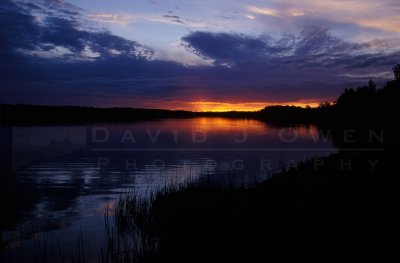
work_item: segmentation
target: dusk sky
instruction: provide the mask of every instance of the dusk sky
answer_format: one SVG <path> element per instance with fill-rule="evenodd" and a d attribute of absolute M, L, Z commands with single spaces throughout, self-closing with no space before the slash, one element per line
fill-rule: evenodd
<path fill-rule="evenodd" d="M 254 110 L 273 104 L 308 105 L 314 106 L 323 101 L 332 101 L 346 88 L 353 88 L 364 84 L 372 77 L 380 86 L 392 77 L 391 67 L 400 62 L 400 0 L 339 0 L 331 1 L 297 0 L 149 0 L 29 0 L 1 0 L 0 5 L 0 103 L 22 103 L 46 105 L 72 105 L 110 107 L 114 106 L 195 110 Z"/>

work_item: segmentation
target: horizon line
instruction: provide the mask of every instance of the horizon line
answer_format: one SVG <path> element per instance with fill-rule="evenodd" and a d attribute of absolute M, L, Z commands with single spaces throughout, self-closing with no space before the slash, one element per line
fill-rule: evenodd
<path fill-rule="evenodd" d="M 164 111 L 177 112 L 200 113 L 230 113 L 234 112 L 241 113 L 253 113 L 258 112 L 266 108 L 279 106 L 284 107 L 294 107 L 306 109 L 307 108 L 318 108 L 319 104 L 314 103 L 311 105 L 305 103 L 297 104 L 298 105 L 292 104 L 280 104 L 278 103 L 274 104 L 264 103 L 267 104 L 263 107 L 252 110 L 238 110 L 234 109 L 218 110 L 192 110 L 177 108 L 172 109 L 164 108 L 151 108 L 145 107 L 123 106 L 100 106 L 102 105 L 94 106 L 75 105 L 67 104 L 53 105 L 47 104 L 43 104 L 21 103 L 6 103 L 0 102 L 0 106 L 14 106 L 37 107 L 55 107 L 63 108 L 61 107 L 80 108 L 107 109 L 121 109 L 144 110 L 149 110 L 149 111 L 153 110 Z M 213 102 L 217 104 L 219 102 Z M 333 103 L 332 101 L 328 103 Z"/>

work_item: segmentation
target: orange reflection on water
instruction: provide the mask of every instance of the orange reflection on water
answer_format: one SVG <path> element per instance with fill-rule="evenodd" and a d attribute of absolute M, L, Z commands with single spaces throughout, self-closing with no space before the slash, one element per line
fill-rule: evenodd
<path fill-rule="evenodd" d="M 98 214 L 103 215 L 112 216 L 115 214 L 116 206 L 116 201 L 113 200 L 109 201 L 109 200 L 104 203 L 100 204 L 100 206 L 95 209 L 95 213 Z"/>
<path fill-rule="evenodd" d="M 256 120 L 246 119 L 241 119 L 217 118 L 202 117 L 193 119 L 190 123 L 190 129 L 194 131 L 200 131 L 209 133 L 222 132 L 243 132 L 245 131 L 254 134 L 265 134 L 268 130 L 268 126 L 264 123 L 260 122 Z"/>

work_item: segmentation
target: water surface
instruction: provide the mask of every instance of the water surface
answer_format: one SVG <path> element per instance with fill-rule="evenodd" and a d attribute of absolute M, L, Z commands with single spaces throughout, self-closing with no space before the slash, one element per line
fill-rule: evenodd
<path fill-rule="evenodd" d="M 33 240 L 47 238 L 61 247 L 66 254 L 76 249 L 78 239 L 82 235 L 94 255 L 104 242 L 104 216 L 112 210 L 121 194 L 137 189 L 145 193 L 150 189 L 157 189 L 169 185 L 211 177 L 214 184 L 223 186 L 229 184 L 248 187 L 253 181 L 264 180 L 283 169 L 294 166 L 300 162 L 337 152 L 331 139 L 320 132 L 315 126 L 275 127 L 256 120 L 213 118 L 193 118 L 191 119 L 174 119 L 118 124 L 98 124 L 87 126 L 11 127 L 1 128 L 2 152 L 2 203 L 8 212 L 1 224 L 1 241 L 5 256 L 14 257 L 21 249 L 32 250 Z M 23 259 L 28 262 L 35 257 L 27 257 Z"/>

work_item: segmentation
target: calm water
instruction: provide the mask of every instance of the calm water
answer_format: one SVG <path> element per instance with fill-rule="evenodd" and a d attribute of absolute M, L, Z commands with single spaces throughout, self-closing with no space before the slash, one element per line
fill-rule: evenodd
<path fill-rule="evenodd" d="M 250 178 L 256 174 L 256 180 L 264 180 L 286 167 L 291 167 L 302 161 L 336 152 L 331 140 L 318 131 L 315 126 L 302 126 L 291 128 L 279 128 L 254 120 L 238 120 L 218 118 L 195 118 L 191 119 L 177 119 L 120 124 L 99 124 L 88 126 L 48 127 L 24 127 L 2 128 L 1 132 L 2 148 L 2 207 L 7 211 L 3 217 L 1 225 L 1 239 L 3 250 L 3 256 L 12 258 L 22 250 L 29 254 L 23 259 L 28 262 L 33 260 L 37 255 L 33 240 L 46 239 L 62 247 L 65 254 L 76 249 L 77 241 L 82 234 L 84 241 L 95 256 L 104 242 L 104 221 L 105 211 L 111 211 L 120 195 L 134 189 L 145 192 L 149 189 L 158 189 L 167 185 L 210 177 L 213 183 L 224 186 L 229 183 L 245 186 L 250 184 Z"/>

